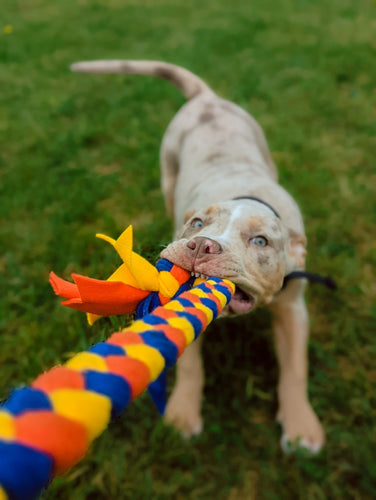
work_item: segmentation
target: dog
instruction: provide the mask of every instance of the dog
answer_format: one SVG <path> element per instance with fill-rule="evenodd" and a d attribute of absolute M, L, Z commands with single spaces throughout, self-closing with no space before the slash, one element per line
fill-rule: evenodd
<path fill-rule="evenodd" d="M 222 99 L 200 78 L 182 67 L 159 61 L 112 60 L 74 63 L 71 67 L 72 71 L 92 73 L 123 73 L 149 75 L 169 81 L 185 95 L 187 101 L 172 119 L 163 137 L 160 154 L 161 172 L 161 185 L 168 213 L 174 218 L 174 240 L 162 251 L 161 256 L 191 272 L 194 276 L 227 278 L 236 284 L 236 292 L 222 315 L 248 314 L 257 307 L 266 306 L 271 310 L 273 319 L 272 325 L 279 367 L 278 400 L 279 404 L 277 419 L 282 425 L 281 447 L 288 452 L 300 446 L 316 454 L 324 444 L 324 431 L 307 398 L 307 362 L 308 316 L 304 298 L 305 280 L 285 280 L 290 273 L 305 269 L 306 237 L 301 213 L 295 201 L 278 182 L 278 174 L 261 127 L 247 112 L 232 102 Z M 166 408 L 165 418 L 187 437 L 199 434 L 203 428 L 201 411 L 204 376 L 200 351 L 202 342 L 201 338 L 189 346 L 178 362 L 176 383 Z"/>

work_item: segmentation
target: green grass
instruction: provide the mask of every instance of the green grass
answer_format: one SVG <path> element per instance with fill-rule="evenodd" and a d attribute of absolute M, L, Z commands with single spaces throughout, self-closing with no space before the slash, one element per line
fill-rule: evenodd
<path fill-rule="evenodd" d="M 265 131 L 284 186 L 294 195 L 303 210 L 309 240 L 308 270 L 334 275 L 340 285 L 336 294 L 312 286 L 307 295 L 311 316 L 310 365 L 310 397 L 327 431 L 327 446 L 317 458 L 283 456 L 279 448 L 279 427 L 275 424 L 277 372 L 267 312 L 261 311 L 246 319 L 220 322 L 208 330 L 205 351 L 208 375 L 204 408 L 206 431 L 191 442 L 185 442 L 161 421 L 147 396 L 141 397 L 95 442 L 84 461 L 55 481 L 43 497 L 47 499 L 179 499 L 277 500 L 374 499 L 376 485 L 375 370 L 376 293 L 375 280 L 376 254 L 375 232 L 376 70 L 376 3 L 369 0 L 258 0 L 248 1 L 86 0 L 55 2 L 44 0 L 9 0 L 0 7 L 0 240 L 1 302 L 0 396 L 6 399 L 11 389 L 29 381 L 46 369 L 108 335 L 116 327 L 107 319 L 89 329 L 82 314 L 62 308 L 46 282 L 50 269 L 68 278 L 72 271 L 105 279 L 118 264 L 111 248 L 93 237 L 96 231 L 116 236 L 130 223 L 134 224 L 136 250 L 153 259 L 169 240 L 172 228 L 165 214 L 159 187 L 158 150 L 163 131 L 184 99 L 166 82 L 135 76 L 70 74 L 67 66 L 76 60 L 100 58 L 156 58 L 178 63 L 201 75 L 219 94 L 237 102 L 253 114 Z"/>

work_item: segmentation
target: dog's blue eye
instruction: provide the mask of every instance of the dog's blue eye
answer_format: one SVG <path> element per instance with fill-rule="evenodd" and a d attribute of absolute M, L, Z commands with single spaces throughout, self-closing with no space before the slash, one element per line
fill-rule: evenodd
<path fill-rule="evenodd" d="M 262 236 L 256 236 L 251 239 L 251 243 L 252 243 L 258 246 L 263 247 L 267 246 L 268 242 L 267 239 Z"/>
<path fill-rule="evenodd" d="M 199 228 L 203 226 L 203 223 L 201 219 L 196 218 L 191 222 L 191 226 L 194 228 Z"/>

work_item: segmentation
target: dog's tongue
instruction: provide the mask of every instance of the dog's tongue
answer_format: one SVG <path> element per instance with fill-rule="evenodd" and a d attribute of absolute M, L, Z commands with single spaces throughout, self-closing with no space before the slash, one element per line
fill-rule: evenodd
<path fill-rule="evenodd" d="M 247 313 L 251 311 L 254 305 L 254 300 L 239 288 L 237 286 L 235 292 L 229 304 L 234 313 L 238 314 L 242 314 Z"/>

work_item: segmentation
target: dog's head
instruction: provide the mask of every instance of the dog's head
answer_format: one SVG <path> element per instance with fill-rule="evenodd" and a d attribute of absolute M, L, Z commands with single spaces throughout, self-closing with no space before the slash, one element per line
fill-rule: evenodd
<path fill-rule="evenodd" d="M 281 220 L 269 207 L 252 200 L 222 202 L 198 211 L 191 211 L 186 214 L 186 220 L 176 239 L 162 251 L 161 256 L 198 276 L 226 278 L 234 282 L 236 286 L 235 294 L 224 312 L 228 314 L 241 314 L 249 312 L 257 306 L 267 304 L 282 287 L 284 276 L 293 270 L 303 267 L 305 252 L 305 237 L 289 230 Z"/>

